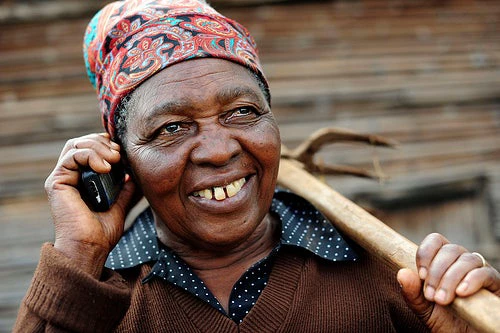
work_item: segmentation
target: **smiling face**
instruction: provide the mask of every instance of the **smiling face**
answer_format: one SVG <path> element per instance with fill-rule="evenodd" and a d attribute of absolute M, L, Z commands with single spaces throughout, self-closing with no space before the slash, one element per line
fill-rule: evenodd
<path fill-rule="evenodd" d="M 132 95 L 134 110 L 130 115 L 125 140 L 127 156 L 136 180 L 153 209 L 160 239 L 165 243 L 175 242 L 199 249 L 224 250 L 237 247 L 253 238 L 264 229 L 276 182 L 280 153 L 280 140 L 278 128 L 265 97 L 256 80 L 246 68 L 225 60 L 208 58 L 186 61 L 166 68 L 143 83 Z"/>

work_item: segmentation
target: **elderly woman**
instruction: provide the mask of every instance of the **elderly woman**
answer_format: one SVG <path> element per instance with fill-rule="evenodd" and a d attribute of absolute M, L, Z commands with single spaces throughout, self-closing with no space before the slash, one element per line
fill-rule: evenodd
<path fill-rule="evenodd" d="M 371 255 L 340 235 L 309 203 L 292 193 L 275 189 L 280 153 L 280 135 L 270 107 L 268 85 L 259 63 L 254 42 L 244 27 L 218 13 L 201 0 L 167 1 L 136 0 L 112 3 L 99 12 L 90 23 L 85 38 L 85 56 L 90 78 L 96 88 L 107 134 L 93 134 L 68 141 L 46 184 L 56 232 L 55 243 L 43 245 L 39 266 L 19 312 L 15 331 L 128 332 L 339 332 L 434 331 L 467 330 L 466 326 L 443 308 L 457 296 L 468 296 L 483 287 L 498 293 L 500 286 L 499 273 L 485 264 L 481 258 L 437 235 L 428 236 L 419 248 L 417 258 L 419 274 L 403 269 L 396 277 Z M 81 167 L 89 167 L 99 173 L 109 172 L 115 163 L 125 163 L 127 174 L 125 184 L 115 204 L 107 212 L 94 212 L 84 203 L 78 190 Z M 143 195 L 151 206 L 137 217 L 131 228 L 124 233 L 124 220 L 136 198 Z"/>

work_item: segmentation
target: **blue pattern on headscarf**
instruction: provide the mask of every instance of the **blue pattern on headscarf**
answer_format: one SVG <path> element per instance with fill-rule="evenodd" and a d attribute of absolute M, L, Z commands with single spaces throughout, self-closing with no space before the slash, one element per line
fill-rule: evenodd
<path fill-rule="evenodd" d="M 97 30 L 97 26 L 101 12 L 100 10 L 92 19 L 89 24 L 88 26 L 88 30 L 86 32 L 84 36 L 84 46 L 89 46 L 92 40 L 94 40 L 96 37 Z M 83 56 L 85 64 L 87 75 L 93 87 L 96 88 L 96 78 L 95 74 L 90 68 L 90 66 L 88 60 L 88 53 L 84 51 Z M 84 47 L 85 51 L 86 47 Z"/>

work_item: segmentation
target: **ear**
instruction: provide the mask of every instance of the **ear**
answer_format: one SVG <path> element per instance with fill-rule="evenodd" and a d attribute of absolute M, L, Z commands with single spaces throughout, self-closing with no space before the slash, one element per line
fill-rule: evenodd
<path fill-rule="evenodd" d="M 120 150 L 121 158 L 121 162 L 124 167 L 126 173 L 129 174 L 133 182 L 137 184 L 135 174 L 132 168 L 127 155 L 126 150 L 123 146 L 122 144 L 121 147 L 121 152 Z"/>
<path fill-rule="evenodd" d="M 135 183 L 135 192 L 134 197 L 132 200 L 133 203 L 134 201 L 134 205 L 143 198 L 143 193 L 141 188 L 136 180 L 137 179 L 134 172 L 129 160 L 127 156 L 125 148 L 124 148 L 122 144 L 121 149 L 121 162 L 123 166 L 125 171 L 130 177 L 132 182 Z"/>

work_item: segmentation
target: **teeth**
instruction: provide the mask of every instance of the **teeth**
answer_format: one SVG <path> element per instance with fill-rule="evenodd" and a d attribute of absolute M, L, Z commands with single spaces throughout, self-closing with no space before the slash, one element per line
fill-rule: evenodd
<path fill-rule="evenodd" d="M 214 195 L 216 200 L 222 200 L 226 198 L 226 196 L 223 188 L 221 187 L 214 187 Z"/>
<path fill-rule="evenodd" d="M 229 197 L 233 197 L 238 191 L 238 190 L 232 183 L 226 186 L 226 188 L 227 196 Z"/>
<path fill-rule="evenodd" d="M 205 190 L 198 192 L 201 194 L 199 195 L 208 199 L 212 199 L 212 191 L 210 189 L 206 189 Z"/>
<path fill-rule="evenodd" d="M 210 199 L 214 198 L 217 200 L 223 200 L 229 197 L 233 197 L 239 192 L 246 181 L 244 177 L 240 179 L 235 181 L 223 187 L 220 186 L 202 190 L 193 193 L 194 196 L 198 197 L 202 197 L 210 200 Z"/>
<path fill-rule="evenodd" d="M 237 193 L 242 187 L 245 183 L 246 182 L 245 178 L 241 178 L 241 179 L 236 181 L 232 183 L 236 190 Z"/>

